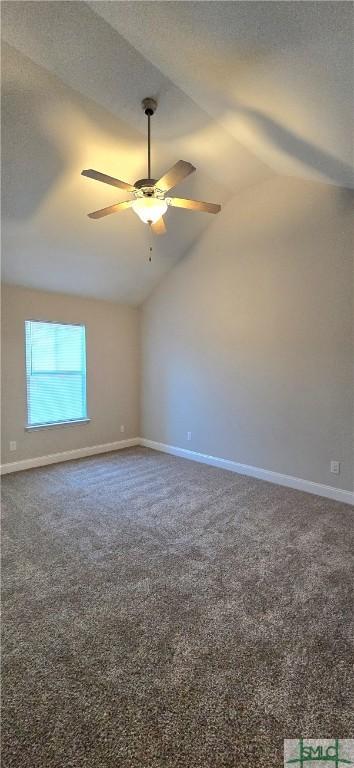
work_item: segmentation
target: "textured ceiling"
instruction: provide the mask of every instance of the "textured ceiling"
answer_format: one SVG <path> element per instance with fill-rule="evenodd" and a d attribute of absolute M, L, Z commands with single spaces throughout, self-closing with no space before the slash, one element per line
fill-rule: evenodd
<path fill-rule="evenodd" d="M 342 186 L 352 186 L 353 149 L 351 136 L 352 88 L 352 7 L 350 3 L 219 2 L 6 2 L 2 2 L 3 174 L 3 275 L 5 280 L 44 289 L 69 292 L 140 303 L 169 268 L 182 257 L 213 218 L 205 214 L 171 209 L 166 213 L 167 236 L 151 239 L 149 231 L 130 210 L 98 221 L 88 220 L 85 213 L 127 198 L 124 192 L 80 177 L 81 168 L 92 167 L 132 182 L 146 174 L 146 120 L 140 107 L 141 98 L 153 94 L 160 104 L 153 122 L 153 175 L 157 178 L 179 158 L 193 162 L 198 172 L 178 187 L 177 195 L 222 202 L 276 173 L 319 179 Z M 148 247 L 153 245 L 153 261 L 148 263 Z"/>

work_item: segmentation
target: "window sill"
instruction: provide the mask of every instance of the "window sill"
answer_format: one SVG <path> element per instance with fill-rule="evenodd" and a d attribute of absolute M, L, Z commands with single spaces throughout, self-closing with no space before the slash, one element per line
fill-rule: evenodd
<path fill-rule="evenodd" d="M 51 428 L 56 427 L 62 427 L 80 424 L 87 424 L 92 420 L 89 418 L 84 419 L 80 419 L 61 422 L 44 424 L 34 425 L 28 425 L 25 427 L 25 431 L 32 431 Z"/>

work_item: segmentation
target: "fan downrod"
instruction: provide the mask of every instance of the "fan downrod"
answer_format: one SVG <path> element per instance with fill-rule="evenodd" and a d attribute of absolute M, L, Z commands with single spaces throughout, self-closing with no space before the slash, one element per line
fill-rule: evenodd
<path fill-rule="evenodd" d="M 157 106 L 157 102 L 151 97 L 147 97 L 142 101 L 142 105 L 144 112 L 147 117 L 148 121 L 148 151 L 147 164 L 148 174 L 147 172 L 148 179 L 151 179 L 151 135 L 150 122 L 151 118 L 156 110 Z"/>

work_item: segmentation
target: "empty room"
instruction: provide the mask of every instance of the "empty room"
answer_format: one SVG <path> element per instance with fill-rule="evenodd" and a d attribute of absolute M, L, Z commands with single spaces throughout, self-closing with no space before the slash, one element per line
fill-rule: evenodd
<path fill-rule="evenodd" d="M 353 4 L 349 2 L 100 0 L 4 0 L 1 4 L 2 74 L 1 421 L 2 613 L 2 762 L 4 768 L 257 768 L 354 766 L 354 613 L 353 609 L 354 519 L 354 293 Z"/>

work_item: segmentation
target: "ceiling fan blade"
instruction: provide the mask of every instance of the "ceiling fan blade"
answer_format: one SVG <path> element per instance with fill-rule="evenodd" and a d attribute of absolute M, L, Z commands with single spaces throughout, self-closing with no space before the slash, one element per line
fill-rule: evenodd
<path fill-rule="evenodd" d="M 189 199 L 177 198 L 168 198 L 167 200 L 170 206 L 179 207 L 186 209 L 199 211 L 211 213 L 216 214 L 221 210 L 221 205 L 217 204 L 194 200 Z"/>
<path fill-rule="evenodd" d="M 123 189 L 134 191 L 134 186 L 125 182 L 115 178 L 102 173 L 93 169 L 86 169 L 81 172 L 81 176 L 82 175 L 95 180 Z"/>
<path fill-rule="evenodd" d="M 155 185 L 158 189 L 164 192 L 168 191 L 174 187 L 190 174 L 197 169 L 190 163 L 182 160 L 180 160 L 175 163 L 175 165 L 167 171 L 167 173 L 158 180 Z"/>
<path fill-rule="evenodd" d="M 96 211 L 88 214 L 88 217 L 94 219 L 98 219 L 113 213 L 122 211 L 127 209 L 131 207 L 134 201 L 130 200 L 128 201 L 124 201 L 120 203 L 112 205 Z"/>
<path fill-rule="evenodd" d="M 151 228 L 154 233 L 158 235 L 165 234 L 167 230 L 166 231 L 166 226 L 163 217 L 161 216 L 155 223 L 151 224 Z"/>

